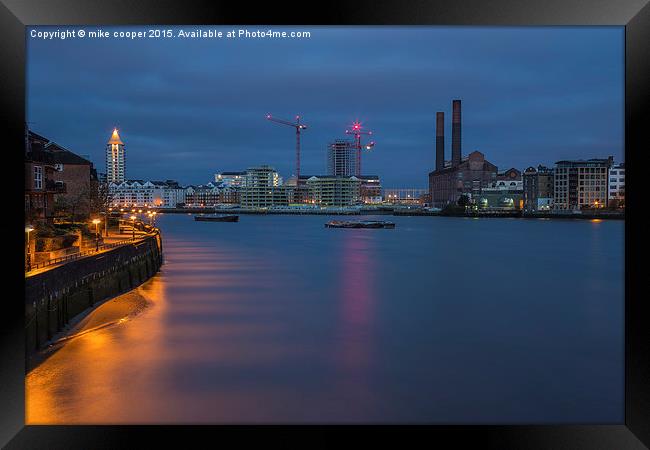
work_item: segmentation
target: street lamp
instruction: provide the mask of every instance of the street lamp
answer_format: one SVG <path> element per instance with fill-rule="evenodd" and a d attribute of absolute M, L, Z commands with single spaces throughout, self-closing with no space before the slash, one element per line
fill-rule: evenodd
<path fill-rule="evenodd" d="M 135 237 L 135 223 L 136 217 L 137 216 L 134 215 L 130 216 L 130 218 L 132 221 L 132 238 L 134 241 Z"/>
<path fill-rule="evenodd" d="M 25 225 L 25 231 L 27 234 L 27 271 L 31 271 L 31 259 L 30 246 L 30 242 L 29 238 L 30 234 L 34 229 L 31 225 L 27 225 L 26 227 Z"/>
<path fill-rule="evenodd" d="M 153 218 L 153 225 L 155 228 L 155 221 L 157 212 L 155 211 L 152 212 Z"/>
<path fill-rule="evenodd" d="M 101 221 L 100 219 L 94 219 L 93 218 L 92 223 L 95 224 L 96 230 L 96 251 L 98 251 L 99 241 L 99 237 L 98 226 Z"/>

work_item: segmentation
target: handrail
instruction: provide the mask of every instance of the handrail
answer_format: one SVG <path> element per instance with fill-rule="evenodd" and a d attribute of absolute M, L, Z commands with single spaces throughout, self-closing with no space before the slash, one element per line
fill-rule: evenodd
<path fill-rule="evenodd" d="M 146 237 L 153 236 L 159 231 L 153 228 L 152 232 L 141 235 L 141 237 L 127 239 L 112 243 L 100 245 L 97 250 L 87 250 L 69 255 L 50 259 L 46 261 L 31 264 L 30 271 L 46 267 L 51 265 L 78 259 L 87 256 L 101 252 L 101 251 L 117 247 L 126 244 L 133 243 Z"/>

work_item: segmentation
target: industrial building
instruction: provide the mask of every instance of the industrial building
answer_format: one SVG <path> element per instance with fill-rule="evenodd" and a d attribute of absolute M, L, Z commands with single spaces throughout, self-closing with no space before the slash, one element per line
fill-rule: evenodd
<path fill-rule="evenodd" d="M 432 206 L 441 207 L 457 202 L 461 195 L 478 196 L 484 188 L 488 188 L 497 181 L 497 167 L 485 159 L 484 154 L 478 151 L 471 152 L 466 158 L 462 158 L 461 135 L 461 100 L 452 100 L 452 126 L 451 161 L 444 161 L 444 113 L 440 112 L 436 113 L 436 159 L 435 170 L 429 173 L 429 190 L 431 197 Z"/>

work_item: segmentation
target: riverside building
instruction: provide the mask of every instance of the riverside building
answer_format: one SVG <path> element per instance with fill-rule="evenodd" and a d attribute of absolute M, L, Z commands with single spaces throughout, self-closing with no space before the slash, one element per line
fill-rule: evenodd
<path fill-rule="evenodd" d="M 111 205 L 115 208 L 136 208 L 149 207 L 174 208 L 185 202 L 185 189 L 180 186 L 177 182 L 172 180 L 160 181 L 129 180 L 121 183 L 109 183 L 108 187 L 111 200 Z"/>
<path fill-rule="evenodd" d="M 613 156 L 606 159 L 572 160 L 557 161 L 554 180 L 554 209 L 563 210 L 578 210 L 584 208 L 599 208 L 606 207 L 608 203 L 608 180 L 609 170 L 613 163 Z"/>
<path fill-rule="evenodd" d="M 554 188 L 554 170 L 541 165 L 536 169 L 533 167 L 528 167 L 523 174 L 523 187 L 524 211 L 529 212 L 550 210 L 553 206 Z"/>
<path fill-rule="evenodd" d="M 478 196 L 484 189 L 489 187 L 497 181 L 497 166 L 486 160 L 484 154 L 478 151 L 471 152 L 467 157 L 462 158 L 461 137 L 461 100 L 454 100 L 452 104 L 452 156 L 451 161 L 444 161 L 444 113 L 440 112 L 436 113 L 436 133 L 435 148 L 436 161 L 435 170 L 429 173 L 429 189 L 432 206 L 441 208 L 449 204 L 456 203 L 461 195 Z"/>
<path fill-rule="evenodd" d="M 252 167 L 246 170 L 240 194 L 240 203 L 243 208 L 266 208 L 272 206 L 285 206 L 289 204 L 290 196 L 289 188 L 282 186 L 282 179 L 272 166 L 262 165 L 262 166 Z"/>
<path fill-rule="evenodd" d="M 317 204 L 324 206 L 342 207 L 351 206 L 359 202 L 360 198 L 360 192 L 361 180 L 354 176 L 348 177 L 343 177 L 327 175 L 325 176 L 312 176 L 307 180 L 308 192 L 308 198 L 311 203 Z"/>
<path fill-rule="evenodd" d="M 609 194 L 608 198 L 609 202 L 609 206 L 620 207 L 625 205 L 625 163 L 619 163 L 611 167 L 609 171 Z"/>
<path fill-rule="evenodd" d="M 245 178 L 246 172 L 222 172 L 215 174 L 215 183 L 219 184 L 225 187 L 232 187 L 237 188 L 242 186 Z"/>

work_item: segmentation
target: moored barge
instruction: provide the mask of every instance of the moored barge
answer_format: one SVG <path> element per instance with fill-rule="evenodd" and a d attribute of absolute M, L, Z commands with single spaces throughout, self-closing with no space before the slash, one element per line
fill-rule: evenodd
<path fill-rule="evenodd" d="M 325 226 L 327 228 L 370 228 L 374 229 L 379 228 L 383 228 L 390 229 L 395 228 L 395 223 L 391 222 L 383 221 L 338 221 L 334 220 L 326 223 Z"/>
<path fill-rule="evenodd" d="M 215 216 L 195 216 L 194 219 L 196 221 L 220 222 L 238 222 L 240 216 L 236 215 L 219 215 Z"/>

